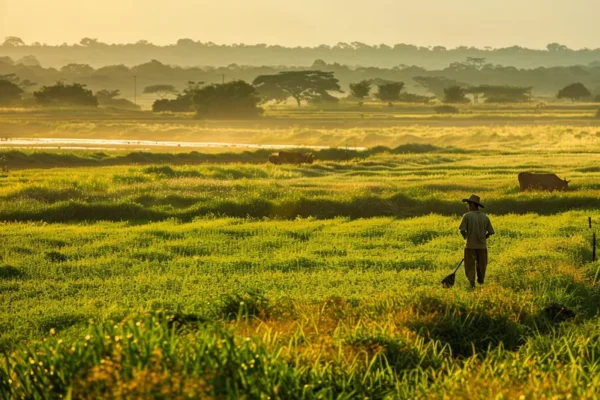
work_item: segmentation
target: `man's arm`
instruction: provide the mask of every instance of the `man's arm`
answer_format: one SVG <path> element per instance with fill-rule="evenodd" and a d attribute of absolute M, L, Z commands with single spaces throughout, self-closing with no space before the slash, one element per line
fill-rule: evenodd
<path fill-rule="evenodd" d="M 467 215 L 463 216 L 461 223 L 459 227 L 459 230 L 463 238 L 466 239 L 467 237 L 467 227 L 466 216 Z"/>
<path fill-rule="evenodd" d="M 488 217 L 486 232 L 487 230 L 486 237 L 487 238 L 488 238 L 496 233 Z"/>

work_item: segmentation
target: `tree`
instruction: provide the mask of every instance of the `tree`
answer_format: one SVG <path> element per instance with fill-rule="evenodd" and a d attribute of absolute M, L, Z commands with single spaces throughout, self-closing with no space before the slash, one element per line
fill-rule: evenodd
<path fill-rule="evenodd" d="M 0 76 L 0 106 L 7 106 L 12 105 L 18 102 L 21 98 L 22 92 L 23 94 L 23 89 L 13 82 Z"/>
<path fill-rule="evenodd" d="M 202 82 L 188 81 L 187 89 L 186 87 L 181 94 L 180 92 L 175 99 L 160 99 L 155 101 L 152 106 L 153 112 L 188 112 L 192 111 L 194 106 L 193 99 L 194 94 L 205 84 Z"/>
<path fill-rule="evenodd" d="M 15 61 L 15 64 L 21 64 L 25 66 L 41 66 L 41 64 L 37 59 L 36 57 L 32 55 L 28 55 L 21 58 Z"/>
<path fill-rule="evenodd" d="M 327 92 L 332 91 L 342 92 L 337 80 L 334 76 L 333 72 L 313 71 L 286 71 L 273 75 L 263 75 L 259 76 L 253 81 L 253 85 L 257 88 L 259 94 L 265 100 L 274 100 L 278 102 L 284 101 L 292 96 L 297 102 L 299 108 L 301 105 L 301 101 L 313 101 L 324 100 L 332 96 Z"/>
<path fill-rule="evenodd" d="M 42 105 L 49 106 L 53 105 L 60 106 L 81 106 L 98 107 L 98 100 L 93 94 L 91 90 L 85 88 L 85 85 L 75 83 L 68 85 L 61 81 L 58 81 L 55 85 L 49 86 L 44 86 L 33 94 L 37 102 Z"/>
<path fill-rule="evenodd" d="M 10 82 L 24 90 L 36 85 L 36 83 L 26 79 L 25 80 L 21 80 L 16 74 L 8 74 L 4 75 L 0 75 L 0 80 L 4 80 Z"/>
<path fill-rule="evenodd" d="M 474 98 L 474 103 L 477 104 L 480 97 L 484 97 L 486 99 L 486 103 L 516 103 L 528 101 L 530 96 L 531 87 L 512 86 L 504 85 L 481 85 L 477 86 L 472 86 L 464 90 L 466 94 L 472 94 Z"/>
<path fill-rule="evenodd" d="M 374 95 L 383 102 L 388 102 L 388 105 L 391 107 L 394 101 L 398 101 L 400 97 L 400 94 L 404 86 L 404 82 L 391 82 L 387 83 L 382 83 L 378 85 L 378 92 Z"/>
<path fill-rule="evenodd" d="M 371 88 L 371 82 L 364 80 L 356 83 L 350 83 L 349 88 L 350 86 L 350 91 L 352 96 L 359 99 L 359 106 L 363 106 L 363 99 L 369 96 Z"/>
<path fill-rule="evenodd" d="M 560 99 L 565 98 L 572 100 L 572 102 L 591 96 L 591 92 L 581 83 L 577 82 L 579 83 L 574 83 L 564 87 L 558 93 L 556 97 Z"/>
<path fill-rule="evenodd" d="M 154 94 L 158 95 L 160 99 L 164 99 L 168 95 L 174 95 L 178 92 L 173 85 L 163 84 L 158 84 L 145 87 L 143 91 L 144 94 Z"/>
<path fill-rule="evenodd" d="M 5 56 L 0 56 L 0 67 L 2 67 L 4 63 L 5 66 L 12 66 L 14 65 L 14 61 L 9 57 Z"/>
<path fill-rule="evenodd" d="M 103 44 L 97 40 L 99 39 L 86 37 L 81 39 L 79 44 L 82 46 L 87 47 L 93 47 L 98 46 Z"/>
<path fill-rule="evenodd" d="M 466 94 L 464 89 L 457 85 L 454 85 L 444 89 L 444 103 L 466 103 L 470 101 L 464 96 Z"/>
<path fill-rule="evenodd" d="M 215 84 L 203 87 L 194 91 L 193 98 L 193 103 L 198 117 L 205 118 L 253 118 L 259 116 L 264 110 L 257 105 L 261 102 L 255 87 L 243 81 L 239 80 L 220 84 Z"/>
<path fill-rule="evenodd" d="M 567 46 L 556 43 L 550 43 L 552 44 L 548 44 L 546 47 L 549 52 L 554 52 L 565 51 L 569 50 Z"/>
<path fill-rule="evenodd" d="M 11 47 L 20 47 L 25 46 L 25 44 L 23 40 L 17 37 L 13 36 L 9 36 L 5 38 L 5 40 L 2 46 Z"/>
<path fill-rule="evenodd" d="M 141 108 L 129 100 L 122 98 L 117 98 L 120 94 L 120 90 L 116 89 L 112 90 L 103 89 L 96 92 L 96 96 L 98 100 L 99 105 L 104 107 L 108 107 L 120 109 L 134 110 L 138 110 Z"/>
<path fill-rule="evenodd" d="M 468 57 L 466 59 L 466 64 L 469 64 L 473 66 L 478 69 L 481 69 L 486 62 L 486 58 Z"/>
<path fill-rule="evenodd" d="M 80 64 L 72 63 L 63 66 L 60 71 L 66 74 L 69 74 L 77 76 L 86 76 L 90 75 L 94 72 L 94 68 L 93 68 L 87 64 Z"/>
<path fill-rule="evenodd" d="M 434 76 L 430 77 L 424 76 L 418 76 L 413 78 L 413 80 L 429 91 L 431 93 L 437 98 L 441 100 L 444 98 L 444 90 L 451 86 L 458 85 L 460 86 L 465 85 L 455 80 L 451 79 L 441 76 Z"/>

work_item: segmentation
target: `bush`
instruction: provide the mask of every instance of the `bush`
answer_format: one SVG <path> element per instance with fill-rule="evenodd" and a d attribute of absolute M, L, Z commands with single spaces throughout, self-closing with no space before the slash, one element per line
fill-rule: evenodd
<path fill-rule="evenodd" d="M 85 89 L 85 85 L 75 83 L 68 85 L 60 81 L 52 86 L 44 86 L 38 91 L 34 92 L 34 96 L 37 102 L 42 105 L 46 105 L 50 106 L 54 105 L 63 106 L 81 106 L 98 107 L 98 101 L 90 89 Z"/>
<path fill-rule="evenodd" d="M 402 93 L 399 97 L 399 101 L 407 103 L 425 103 L 425 104 L 429 103 L 429 101 L 433 99 L 432 97 L 420 95 L 412 93 Z"/>
<path fill-rule="evenodd" d="M 191 112 L 193 108 L 193 104 L 192 100 L 190 96 L 179 96 L 175 99 L 159 99 L 154 102 L 152 106 L 153 112 Z"/>
<path fill-rule="evenodd" d="M 600 108 L 599 108 L 596 113 L 595 116 L 596 118 L 600 119 Z"/>
<path fill-rule="evenodd" d="M 193 103 L 198 117 L 203 118 L 249 118 L 256 117 L 262 114 L 264 110 L 258 106 L 260 99 L 256 90 L 253 86 L 243 81 L 235 81 L 222 84 L 215 84 L 196 90 L 193 95 Z"/>
<path fill-rule="evenodd" d="M 454 85 L 444 89 L 444 103 L 453 103 L 457 104 L 464 103 L 470 103 L 469 99 L 465 97 L 466 93 L 464 89 L 457 85 Z"/>
<path fill-rule="evenodd" d="M 18 102 L 21 98 L 23 91 L 18 85 L 13 82 L 4 79 L 0 79 L 0 106 L 12 105 Z"/>
<path fill-rule="evenodd" d="M 229 319 L 235 319 L 239 317 L 259 317 L 263 318 L 268 317 L 270 308 L 269 301 L 261 290 L 252 290 L 252 289 L 245 292 L 223 295 L 220 303 L 217 307 L 217 312 L 222 318 Z"/>
<path fill-rule="evenodd" d="M 448 105 L 442 105 L 434 107 L 434 111 L 438 114 L 457 114 L 460 112 L 458 108 L 454 106 Z"/>

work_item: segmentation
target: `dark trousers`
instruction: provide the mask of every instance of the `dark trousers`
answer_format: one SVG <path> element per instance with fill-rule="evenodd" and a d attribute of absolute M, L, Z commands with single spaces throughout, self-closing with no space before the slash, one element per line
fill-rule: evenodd
<path fill-rule="evenodd" d="M 464 255 L 465 273 L 472 287 L 476 286 L 475 285 L 475 279 L 477 275 L 477 281 L 480 285 L 484 283 L 485 276 L 488 260 L 488 253 L 487 249 L 471 249 L 465 248 Z"/>

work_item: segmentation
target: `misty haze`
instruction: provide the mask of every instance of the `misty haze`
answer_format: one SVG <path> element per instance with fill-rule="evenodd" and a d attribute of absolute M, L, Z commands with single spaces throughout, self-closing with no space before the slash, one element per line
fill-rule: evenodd
<path fill-rule="evenodd" d="M 277 2 L 273 0 L 79 2 L 68 0 L 49 2 L 0 0 L 0 352 L 0 399 L 495 399 L 598 398 L 600 335 L 597 223 L 600 219 L 600 93 L 599 2 L 590 0 L 556 1 L 340 1 Z"/>

